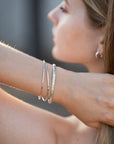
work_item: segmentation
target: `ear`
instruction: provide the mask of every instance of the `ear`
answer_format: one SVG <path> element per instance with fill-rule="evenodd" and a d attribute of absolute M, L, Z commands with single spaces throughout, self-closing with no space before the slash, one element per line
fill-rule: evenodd
<path fill-rule="evenodd" d="M 102 55 L 103 55 L 103 53 L 104 49 L 103 51 L 104 45 L 104 34 L 102 33 L 103 34 L 99 36 L 98 44 L 97 51 L 98 52 Z"/>

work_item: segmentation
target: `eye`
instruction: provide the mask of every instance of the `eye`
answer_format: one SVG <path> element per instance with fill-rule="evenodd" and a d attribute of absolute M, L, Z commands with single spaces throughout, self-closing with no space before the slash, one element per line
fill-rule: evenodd
<path fill-rule="evenodd" d="M 60 6 L 60 10 L 65 13 L 67 13 L 68 12 L 66 8 L 62 6 Z"/>

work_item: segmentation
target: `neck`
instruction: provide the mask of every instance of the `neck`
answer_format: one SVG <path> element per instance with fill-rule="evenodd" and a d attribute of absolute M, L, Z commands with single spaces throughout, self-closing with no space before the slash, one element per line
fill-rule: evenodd
<path fill-rule="evenodd" d="M 104 67 L 103 62 L 100 62 L 100 61 L 96 63 L 91 63 L 90 65 L 90 63 L 85 65 L 88 69 L 89 72 L 94 73 L 104 73 Z"/>

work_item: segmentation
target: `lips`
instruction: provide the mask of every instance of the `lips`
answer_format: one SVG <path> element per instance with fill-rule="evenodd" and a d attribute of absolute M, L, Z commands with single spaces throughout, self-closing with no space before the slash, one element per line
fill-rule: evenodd
<path fill-rule="evenodd" d="M 53 43 L 56 44 L 55 35 L 55 28 L 53 27 L 52 31 L 53 39 Z"/>
<path fill-rule="evenodd" d="M 52 31 L 53 37 L 54 35 L 55 32 L 53 31 L 55 31 L 53 27 Z"/>
<path fill-rule="evenodd" d="M 53 40 L 54 45 L 55 43 L 55 39 L 54 32 L 52 30 Z"/>

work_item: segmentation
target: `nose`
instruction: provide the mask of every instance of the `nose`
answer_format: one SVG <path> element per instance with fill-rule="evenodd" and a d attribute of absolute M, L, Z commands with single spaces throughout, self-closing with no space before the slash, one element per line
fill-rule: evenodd
<path fill-rule="evenodd" d="M 53 10 L 48 13 L 48 19 L 54 23 L 54 25 L 57 25 L 58 23 L 58 18 L 56 9 Z"/>

